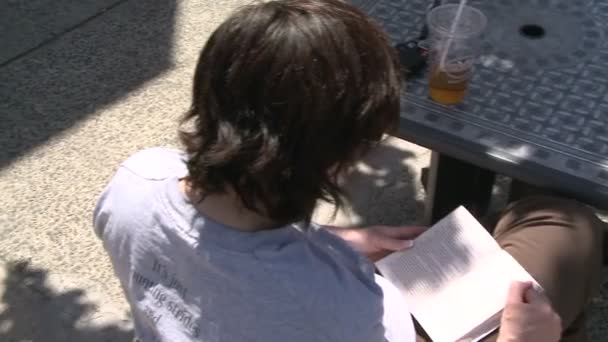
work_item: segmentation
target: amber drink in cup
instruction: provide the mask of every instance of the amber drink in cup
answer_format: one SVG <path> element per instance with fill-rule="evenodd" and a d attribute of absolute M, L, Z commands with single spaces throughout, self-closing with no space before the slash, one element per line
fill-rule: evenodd
<path fill-rule="evenodd" d="M 428 44 L 430 48 L 430 57 L 429 94 L 430 98 L 439 103 L 448 105 L 460 103 L 464 100 L 468 86 L 474 71 L 474 63 L 478 56 L 478 51 L 481 34 L 486 26 L 487 20 L 484 14 L 479 10 L 470 6 L 454 4 L 449 4 L 434 8 L 428 15 L 427 19 L 430 34 Z"/>

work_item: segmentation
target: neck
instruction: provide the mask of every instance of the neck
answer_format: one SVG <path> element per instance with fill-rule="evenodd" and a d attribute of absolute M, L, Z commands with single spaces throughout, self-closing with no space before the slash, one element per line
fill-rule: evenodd
<path fill-rule="evenodd" d="M 185 194 L 198 210 L 206 216 L 215 221 L 243 232 L 253 232 L 272 229 L 278 225 L 271 219 L 244 207 L 238 195 L 231 188 L 222 193 L 206 195 L 202 201 L 200 192 L 195 190 L 188 181 L 187 179 L 181 179 L 179 183 L 180 191 Z"/>

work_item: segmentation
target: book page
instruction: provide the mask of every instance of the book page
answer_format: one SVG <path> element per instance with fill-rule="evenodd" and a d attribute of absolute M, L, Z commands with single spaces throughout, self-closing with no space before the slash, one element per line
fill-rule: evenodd
<path fill-rule="evenodd" d="M 514 281 L 531 281 L 538 292 L 542 290 L 540 286 L 510 254 L 502 249 L 498 254 L 490 258 L 469 274 L 455 282 L 455 286 L 448 291 L 441 294 L 451 299 L 463 293 L 469 293 L 474 296 L 473 303 L 468 304 L 474 308 L 474 312 L 473 316 L 477 316 L 476 320 L 483 321 L 478 326 L 469 331 L 457 341 L 477 341 L 491 333 L 499 327 L 501 318 L 502 310 L 507 299 L 507 295 L 510 284 Z"/>
<path fill-rule="evenodd" d="M 498 327 L 501 311 L 504 305 L 508 288 L 513 280 L 533 280 L 525 271 L 509 254 L 503 251 L 492 237 L 465 208 L 460 207 L 416 239 L 414 247 L 408 250 L 390 255 L 376 263 L 380 272 L 400 290 L 410 305 L 412 313 L 432 339 L 436 342 L 450 342 L 462 340 L 475 341 L 480 336 L 470 336 L 476 334 L 485 335 Z"/>

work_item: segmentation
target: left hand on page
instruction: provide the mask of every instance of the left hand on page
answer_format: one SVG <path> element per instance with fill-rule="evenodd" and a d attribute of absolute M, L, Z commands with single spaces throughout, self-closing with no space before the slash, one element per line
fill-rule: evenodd
<path fill-rule="evenodd" d="M 410 248 L 413 246 L 413 240 L 426 230 L 426 227 L 414 226 L 371 226 L 363 228 L 348 228 L 326 227 L 332 232 L 344 239 L 353 249 L 366 256 L 373 262 L 377 261 L 394 252 Z"/>

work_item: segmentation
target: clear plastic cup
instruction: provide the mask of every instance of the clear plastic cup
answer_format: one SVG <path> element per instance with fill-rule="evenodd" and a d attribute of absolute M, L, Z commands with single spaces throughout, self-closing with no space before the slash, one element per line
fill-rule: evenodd
<path fill-rule="evenodd" d="M 456 104 L 462 102 L 465 97 L 469 82 L 472 76 L 474 63 L 478 56 L 479 51 L 480 37 L 487 24 L 487 17 L 479 10 L 470 6 L 464 6 L 457 24 L 454 25 L 459 6 L 458 4 L 450 4 L 437 7 L 430 11 L 427 17 L 427 22 L 429 30 L 429 40 L 427 44 L 430 49 L 430 57 L 429 95 L 434 101 L 444 104 Z"/>

